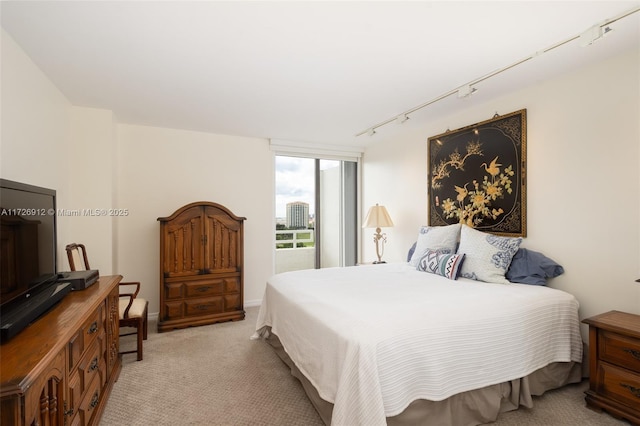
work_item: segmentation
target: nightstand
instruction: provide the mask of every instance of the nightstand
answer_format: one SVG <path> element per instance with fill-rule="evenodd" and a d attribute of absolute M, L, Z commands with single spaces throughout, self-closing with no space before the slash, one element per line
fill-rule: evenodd
<path fill-rule="evenodd" d="M 625 419 L 635 425 L 640 425 L 640 316 L 617 311 L 612 311 L 583 320 L 589 327 L 589 363 L 590 385 L 585 398 L 587 406 L 598 411 L 605 410 L 615 417 Z"/>

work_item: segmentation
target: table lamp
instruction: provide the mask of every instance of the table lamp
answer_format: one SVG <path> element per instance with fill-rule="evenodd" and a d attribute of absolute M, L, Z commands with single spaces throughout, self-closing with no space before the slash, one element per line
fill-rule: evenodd
<path fill-rule="evenodd" d="M 374 264 L 387 263 L 381 260 L 384 250 L 384 244 L 386 241 L 386 234 L 381 233 L 381 227 L 392 227 L 393 223 L 385 207 L 377 204 L 370 208 L 365 219 L 365 223 L 363 224 L 363 228 L 376 228 L 376 231 L 374 235 L 374 240 L 376 247 L 376 253 L 378 260 L 373 262 Z"/>

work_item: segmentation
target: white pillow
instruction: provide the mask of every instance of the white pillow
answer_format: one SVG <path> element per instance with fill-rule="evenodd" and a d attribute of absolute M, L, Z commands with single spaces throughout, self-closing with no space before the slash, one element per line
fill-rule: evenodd
<path fill-rule="evenodd" d="M 456 246 L 459 238 L 461 226 L 460 224 L 454 224 L 445 226 L 422 226 L 419 231 L 415 250 L 409 262 L 412 266 L 416 267 L 419 261 L 429 250 L 438 251 L 442 253 L 456 254 Z"/>
<path fill-rule="evenodd" d="M 479 231 L 464 224 L 461 229 L 460 244 L 457 252 L 466 256 L 461 268 L 460 276 L 476 280 L 493 283 L 510 284 L 505 276 L 513 257 L 519 248 L 523 238 L 517 237 L 505 237 Z"/>

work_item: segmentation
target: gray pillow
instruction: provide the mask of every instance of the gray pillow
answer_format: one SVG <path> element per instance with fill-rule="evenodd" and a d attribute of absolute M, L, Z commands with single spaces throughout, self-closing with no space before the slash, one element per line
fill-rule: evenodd
<path fill-rule="evenodd" d="M 531 250 L 520 248 L 516 253 L 513 258 L 509 268 L 505 276 L 511 282 L 535 285 L 547 285 L 547 279 L 556 277 L 564 273 L 563 267 L 551 259 L 547 257 L 542 253 Z"/>
<path fill-rule="evenodd" d="M 421 258 L 430 250 L 437 250 L 444 253 L 455 253 L 457 241 L 459 240 L 461 224 L 452 224 L 454 225 L 434 226 L 423 226 L 419 229 L 419 233 L 417 239 L 416 246 L 409 261 L 412 266 L 416 267 Z"/>

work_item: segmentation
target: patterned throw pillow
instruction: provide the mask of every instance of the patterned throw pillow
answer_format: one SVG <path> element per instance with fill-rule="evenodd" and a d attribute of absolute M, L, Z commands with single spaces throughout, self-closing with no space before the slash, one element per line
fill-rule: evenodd
<path fill-rule="evenodd" d="M 465 255 L 463 254 L 452 254 L 446 253 L 436 250 L 428 250 L 424 256 L 418 262 L 416 269 L 420 271 L 427 272 L 443 276 L 452 280 L 456 280 L 459 274 L 460 267 L 463 263 Z"/>
<path fill-rule="evenodd" d="M 465 254 L 465 261 L 461 270 L 461 276 L 466 278 L 493 283 L 507 284 L 510 282 L 504 277 L 507 271 L 515 254 L 519 248 L 523 238 L 517 237 L 504 237 L 482 232 L 463 224 L 461 232 L 460 245 L 458 249 L 458 254 Z"/>
<path fill-rule="evenodd" d="M 436 250 L 443 252 L 454 254 L 456 251 L 456 247 L 460 234 L 461 224 L 454 224 L 443 226 L 422 226 L 419 231 L 415 249 L 409 262 L 412 266 L 417 267 L 419 260 L 430 250 Z"/>

